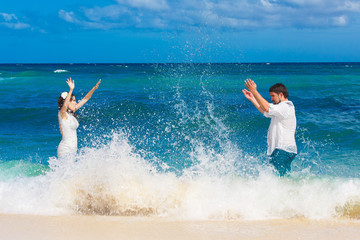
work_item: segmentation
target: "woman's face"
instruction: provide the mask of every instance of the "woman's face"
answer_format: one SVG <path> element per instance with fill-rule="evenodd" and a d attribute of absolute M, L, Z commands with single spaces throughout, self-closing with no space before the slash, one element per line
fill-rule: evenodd
<path fill-rule="evenodd" d="M 71 111 L 75 111 L 76 101 L 75 96 L 73 96 L 70 100 L 68 107 L 68 109 L 73 110 Z"/>

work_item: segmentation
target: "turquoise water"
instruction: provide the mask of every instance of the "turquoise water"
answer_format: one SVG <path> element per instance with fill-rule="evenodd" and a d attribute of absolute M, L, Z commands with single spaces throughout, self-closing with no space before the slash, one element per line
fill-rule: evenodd
<path fill-rule="evenodd" d="M 219 207 L 216 213 L 204 211 L 198 217 L 205 218 L 228 211 L 245 218 L 288 217 L 284 212 L 289 208 L 290 214 L 318 217 L 333 216 L 344 203 L 359 201 L 360 190 L 360 63 L 354 63 L 258 63 L 254 64 L 140 64 L 0 65 L 0 188 L 0 212 L 43 213 L 83 212 L 83 195 L 78 192 L 85 192 L 100 198 L 114 198 L 116 203 L 109 213 L 103 211 L 101 206 L 91 211 L 99 214 L 120 214 L 130 209 L 142 209 L 156 215 L 169 214 L 176 208 L 168 202 L 171 195 L 184 205 L 190 198 L 194 204 L 203 199 L 202 195 L 217 192 L 217 206 L 226 203 L 230 206 Z M 290 178 L 278 179 L 267 162 L 266 151 L 266 136 L 269 120 L 260 115 L 241 93 L 246 78 L 251 78 L 257 83 L 259 92 L 269 101 L 268 87 L 280 81 L 285 84 L 295 105 L 298 124 L 296 135 L 299 153 L 294 161 Z M 89 102 L 79 111 L 80 125 L 78 131 L 79 153 L 77 163 L 59 163 L 56 157 L 56 149 L 61 139 L 57 118 L 57 99 L 61 92 L 69 90 L 66 84 L 67 76 L 75 79 L 75 95 L 79 101 L 101 77 L 102 83 Z M 313 195 L 313 205 L 320 207 L 322 198 L 336 198 L 325 214 L 317 213 L 312 207 L 300 205 L 308 196 L 304 190 Z M 269 210 L 261 203 L 255 205 L 249 194 L 255 198 L 267 196 L 270 200 L 274 198 L 274 207 Z M 281 195 L 285 209 L 276 210 L 275 203 Z M 273 184 L 280 195 L 266 190 L 268 182 Z M 288 205 L 295 200 L 290 191 L 296 191 L 298 207 Z M 66 199 L 49 199 L 49 195 L 53 196 L 53 190 Z M 24 201 L 14 200 L 25 187 Z M 213 189 L 205 193 L 199 190 L 200 186 Z M 163 209 L 159 207 L 164 201 L 170 205 Z M 263 209 L 262 213 L 255 213 L 254 208 Z M 235 203 L 243 202 L 244 209 Z M 10 207 L 7 201 L 16 201 Z M 136 185 L 134 189 L 127 189 L 132 184 Z M 38 195 L 46 197 L 36 200 Z M 184 212 L 191 212 L 192 206 Z M 160 199 L 159 192 L 165 194 Z"/>

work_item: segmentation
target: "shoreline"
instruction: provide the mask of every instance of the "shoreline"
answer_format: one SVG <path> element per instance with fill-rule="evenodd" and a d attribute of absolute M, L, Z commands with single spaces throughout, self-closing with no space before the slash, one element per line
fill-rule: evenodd
<path fill-rule="evenodd" d="M 360 234 L 360 221 L 347 219 L 323 220 L 293 219 L 265 220 L 209 220 L 205 221 L 185 220 L 173 220 L 164 218 L 138 217 L 96 216 L 65 215 L 61 216 L 25 215 L 16 215 L 0 214 L 0 239 L 12 240 L 19 239 L 35 240 L 49 239 L 53 240 L 62 239 L 70 240 L 85 239 L 89 240 L 114 239 L 217 239 L 308 239 L 320 240 L 343 239 L 356 239 Z"/>

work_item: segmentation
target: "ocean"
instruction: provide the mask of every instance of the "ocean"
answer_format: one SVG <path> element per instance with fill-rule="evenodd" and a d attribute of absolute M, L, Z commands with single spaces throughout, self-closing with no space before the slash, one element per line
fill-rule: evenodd
<path fill-rule="evenodd" d="M 0 214 L 78 215 L 153 216 L 174 219 L 197 220 L 220 220 L 229 219 L 246 220 L 287 219 L 294 218 L 317 219 L 360 218 L 360 63 L 232 63 L 222 64 L 171 63 L 163 64 L 0 64 Z M 284 83 L 289 91 L 289 99 L 295 104 L 297 121 L 296 140 L 299 152 L 292 165 L 292 172 L 288 177 L 279 178 L 269 164 L 266 154 L 266 135 L 270 120 L 262 116 L 241 92 L 246 78 L 251 78 L 257 83 L 259 92 L 270 102 L 268 87 L 279 82 Z M 58 123 L 57 99 L 63 91 L 69 91 L 65 80 L 70 77 L 75 80 L 75 95 L 78 101 L 102 78 L 101 85 L 87 104 L 79 111 L 78 152 L 75 162 L 57 159 L 56 151 L 61 138 Z"/>

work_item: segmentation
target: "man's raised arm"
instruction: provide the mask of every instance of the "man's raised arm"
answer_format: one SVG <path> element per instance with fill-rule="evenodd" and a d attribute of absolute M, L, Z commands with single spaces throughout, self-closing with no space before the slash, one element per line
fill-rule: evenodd
<path fill-rule="evenodd" d="M 252 94 L 256 101 L 259 105 L 262 110 L 262 114 L 265 110 L 265 112 L 269 112 L 269 108 L 270 106 L 269 102 L 264 99 L 257 90 L 257 86 L 254 81 L 253 81 L 250 79 L 246 79 L 245 84 L 245 85 L 249 90 Z M 255 103 L 254 105 L 256 106 Z M 261 112 L 259 109 L 258 110 Z"/>
<path fill-rule="evenodd" d="M 258 110 L 261 114 L 264 114 L 264 110 L 261 108 L 259 104 L 255 98 L 252 93 L 245 89 L 242 90 L 242 91 L 244 95 L 247 99 L 253 103 L 253 104 Z"/>

